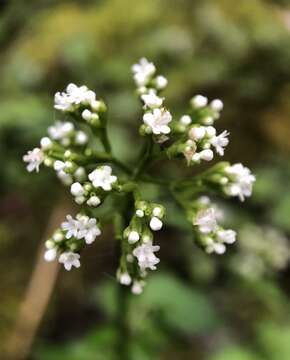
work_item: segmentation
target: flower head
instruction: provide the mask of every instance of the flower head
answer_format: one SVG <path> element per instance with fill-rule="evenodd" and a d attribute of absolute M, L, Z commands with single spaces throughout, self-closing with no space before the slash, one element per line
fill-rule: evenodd
<path fill-rule="evenodd" d="M 32 150 L 27 152 L 27 154 L 23 156 L 23 161 L 28 163 L 28 166 L 27 164 L 26 169 L 30 172 L 36 170 L 36 172 L 39 172 L 39 168 L 40 164 L 44 161 L 44 155 L 41 149 L 37 148 L 35 148 Z"/>
<path fill-rule="evenodd" d="M 229 141 L 228 136 L 229 136 L 229 132 L 225 130 L 220 135 L 212 137 L 210 141 L 211 143 L 215 148 L 217 153 L 222 156 L 224 155 L 224 148 L 228 145 Z"/>
<path fill-rule="evenodd" d="M 60 263 L 63 263 L 64 267 L 67 271 L 70 271 L 73 266 L 77 268 L 81 267 L 80 266 L 80 263 L 79 258 L 80 260 L 80 255 L 77 253 L 69 252 L 65 252 L 60 255 L 59 260 Z"/>
<path fill-rule="evenodd" d="M 216 216 L 215 209 L 211 207 L 207 209 L 203 209 L 198 212 L 193 222 L 193 225 L 195 225 L 199 227 L 199 231 L 202 233 L 207 234 L 212 232 L 216 230 L 217 226 Z"/>
<path fill-rule="evenodd" d="M 141 245 L 137 247 L 133 250 L 133 254 L 138 260 L 138 264 L 141 270 L 142 271 L 143 271 L 147 268 L 153 270 L 157 269 L 155 265 L 159 263 L 161 261 L 155 256 L 154 252 L 158 251 L 160 248 L 158 245 L 153 247 L 152 242 L 145 242 L 147 243 Z"/>
<path fill-rule="evenodd" d="M 117 181 L 117 177 L 113 175 L 112 174 L 112 168 L 109 166 L 105 165 L 97 168 L 92 172 L 88 175 L 89 179 L 93 184 L 94 188 L 99 188 L 99 187 L 106 191 L 108 191 L 112 190 L 112 184 L 116 182 Z"/>
<path fill-rule="evenodd" d="M 169 126 L 167 125 L 171 122 L 172 118 L 172 117 L 169 111 L 168 111 L 163 108 L 161 109 L 157 108 L 152 111 L 153 112 L 148 112 L 143 115 L 143 119 L 144 123 L 150 127 L 153 133 L 157 135 L 162 134 L 169 134 L 171 130 Z"/>
<path fill-rule="evenodd" d="M 151 77 L 155 72 L 156 70 L 155 65 L 151 62 L 147 62 L 149 61 L 145 58 L 141 58 L 139 62 L 139 63 L 133 65 L 132 67 L 132 71 L 134 75 L 134 79 L 136 83 L 137 86 L 143 86 L 147 84 Z"/>
<path fill-rule="evenodd" d="M 156 95 L 155 91 L 152 89 L 150 89 L 148 93 L 141 96 L 141 98 L 146 106 L 151 109 L 160 107 L 161 106 L 163 102 L 163 98 L 160 97 Z"/>

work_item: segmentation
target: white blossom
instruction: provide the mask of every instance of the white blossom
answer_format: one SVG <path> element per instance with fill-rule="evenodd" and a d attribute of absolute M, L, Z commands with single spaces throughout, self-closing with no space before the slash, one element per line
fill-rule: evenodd
<path fill-rule="evenodd" d="M 215 231 L 217 227 L 216 215 L 215 210 L 214 208 L 210 207 L 211 208 L 199 210 L 196 216 L 193 221 L 193 225 L 195 225 L 199 227 L 199 231 L 204 234 L 207 234 Z"/>
<path fill-rule="evenodd" d="M 79 225 L 79 230 L 77 236 L 78 239 L 84 238 L 86 243 L 90 244 L 94 242 L 97 236 L 101 235 L 101 231 L 97 225 L 97 222 L 95 218 L 90 218 L 87 216 L 80 216 L 78 217 Z"/>
<path fill-rule="evenodd" d="M 155 216 L 151 218 L 150 223 L 150 227 L 153 231 L 157 231 L 161 229 L 163 225 L 162 221 L 157 217 Z"/>
<path fill-rule="evenodd" d="M 54 140 L 60 140 L 64 138 L 69 136 L 74 130 L 74 126 L 73 123 L 66 121 L 67 122 L 57 121 L 53 125 L 48 128 L 48 133 L 50 137 Z"/>
<path fill-rule="evenodd" d="M 189 130 L 188 135 L 191 140 L 196 140 L 194 141 L 200 140 L 204 138 L 206 134 L 206 128 L 203 126 L 194 126 Z"/>
<path fill-rule="evenodd" d="M 26 167 L 27 171 L 30 172 L 34 171 L 39 172 L 39 167 L 44 160 L 44 155 L 41 149 L 37 148 L 34 148 L 33 150 L 26 152 L 28 153 L 23 156 L 23 161 L 27 163 L 28 163 Z"/>
<path fill-rule="evenodd" d="M 157 269 L 155 265 L 159 263 L 161 261 L 155 256 L 154 252 L 158 251 L 161 247 L 157 245 L 153 246 L 151 241 L 141 245 L 137 247 L 133 250 L 133 254 L 138 260 L 138 264 L 142 272 L 148 268 L 152 270 L 153 270 Z"/>
<path fill-rule="evenodd" d="M 134 75 L 134 79 L 137 85 L 138 86 L 142 86 L 147 85 L 148 82 L 156 70 L 155 65 L 151 62 L 147 62 L 149 61 L 145 58 L 141 58 L 139 62 L 139 63 L 133 65 L 132 67 L 132 71 Z"/>
<path fill-rule="evenodd" d="M 213 146 L 214 146 L 217 153 L 222 156 L 224 155 L 224 148 L 228 145 L 229 141 L 228 137 L 230 133 L 225 130 L 220 135 L 216 136 L 213 137 L 210 141 Z"/>
<path fill-rule="evenodd" d="M 88 138 L 87 134 L 83 131 L 77 131 L 75 135 L 75 140 L 76 144 L 81 145 L 85 145 L 87 143 L 88 139 Z"/>
<path fill-rule="evenodd" d="M 80 255 L 77 253 L 69 252 L 65 252 L 61 254 L 59 258 L 59 262 L 63 264 L 65 269 L 68 271 L 70 271 L 73 266 L 77 268 L 81 267 L 80 266 L 80 263 L 79 258 L 80 260 Z"/>
<path fill-rule="evenodd" d="M 226 250 L 226 246 L 225 245 L 221 243 L 214 242 L 212 243 L 207 245 L 205 249 L 205 250 L 208 254 L 215 253 L 219 255 L 220 255 L 224 254 Z"/>
<path fill-rule="evenodd" d="M 89 104 L 96 99 L 96 94 L 85 86 L 81 86 L 79 87 L 72 83 L 67 86 L 66 92 L 57 92 L 55 95 L 55 103 L 54 107 L 57 109 L 65 112 L 74 110 L 75 106 L 82 104 Z"/>
<path fill-rule="evenodd" d="M 146 106 L 152 109 L 155 108 L 157 108 L 161 106 L 163 102 L 163 98 L 159 97 L 155 92 L 153 89 L 150 89 L 148 93 L 140 96 Z"/>
<path fill-rule="evenodd" d="M 207 137 L 211 138 L 216 135 L 216 129 L 212 126 L 206 126 L 205 129 Z"/>
<path fill-rule="evenodd" d="M 169 111 L 168 111 L 163 108 L 161 109 L 157 108 L 152 111 L 153 112 L 148 112 L 143 115 L 143 119 L 144 123 L 150 127 L 153 133 L 157 135 L 162 134 L 169 134 L 171 130 L 169 126 L 167 125 L 171 122 L 172 118 L 172 117 Z"/>
<path fill-rule="evenodd" d="M 66 221 L 61 224 L 61 228 L 65 231 L 66 231 L 66 238 L 69 239 L 72 237 L 78 237 L 78 233 L 80 228 L 80 224 L 78 220 L 74 219 L 71 215 L 67 215 L 66 217 L 67 221 Z"/>
<path fill-rule="evenodd" d="M 255 177 L 247 167 L 245 167 L 240 163 L 232 165 L 226 168 L 225 171 L 230 180 L 229 183 L 224 186 L 225 193 L 231 196 L 238 196 L 242 202 L 244 201 L 246 196 L 247 197 L 251 196 L 252 192 L 253 183 L 256 181 Z"/>
<path fill-rule="evenodd" d="M 220 242 L 228 244 L 233 244 L 236 240 L 236 232 L 233 230 L 229 229 L 227 230 L 218 230 L 216 236 L 217 234 L 217 238 Z"/>
<path fill-rule="evenodd" d="M 97 168 L 92 172 L 88 175 L 89 179 L 93 184 L 94 188 L 99 188 L 99 187 L 106 191 L 108 191 L 112 190 L 112 184 L 116 182 L 117 181 L 117 177 L 113 175 L 112 174 L 112 169 L 110 166 L 106 165 Z"/>

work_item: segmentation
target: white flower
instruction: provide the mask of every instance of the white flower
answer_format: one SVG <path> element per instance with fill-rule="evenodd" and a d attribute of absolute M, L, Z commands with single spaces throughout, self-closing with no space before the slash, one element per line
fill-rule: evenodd
<path fill-rule="evenodd" d="M 153 246 L 151 241 L 141 245 L 137 247 L 133 250 L 133 254 L 138 260 L 138 264 L 142 272 L 143 271 L 147 269 L 145 268 L 148 268 L 152 270 L 153 270 L 157 269 L 155 265 L 159 263 L 161 261 L 155 256 L 154 252 L 158 251 L 161 248 L 157 245 L 158 246 Z"/>
<path fill-rule="evenodd" d="M 127 272 L 123 272 L 123 273 L 118 272 L 117 277 L 120 283 L 120 284 L 124 285 L 128 285 L 127 286 L 131 284 L 132 280 L 132 279 L 128 273 Z"/>
<path fill-rule="evenodd" d="M 80 196 L 84 195 L 85 191 L 83 187 L 79 182 L 76 182 L 71 185 L 71 189 L 70 190 L 72 195 L 76 197 L 80 197 Z"/>
<path fill-rule="evenodd" d="M 91 196 L 87 201 L 87 203 L 88 205 L 93 207 L 97 207 L 101 202 L 100 198 L 97 196 Z"/>
<path fill-rule="evenodd" d="M 220 135 L 216 136 L 215 136 L 210 140 L 211 144 L 215 147 L 217 153 L 222 156 L 224 155 L 224 148 L 228 145 L 229 141 L 228 137 L 230 133 L 225 130 Z"/>
<path fill-rule="evenodd" d="M 255 177 L 247 167 L 245 167 L 240 163 L 232 165 L 226 168 L 225 171 L 228 176 L 230 180 L 228 184 L 224 186 L 225 193 L 231 196 L 238 196 L 242 202 L 247 197 L 251 196 L 252 192 L 253 183 L 256 181 Z"/>
<path fill-rule="evenodd" d="M 69 252 L 65 252 L 61 254 L 59 258 L 59 262 L 64 264 L 64 268 L 68 271 L 70 271 L 73 266 L 77 268 L 78 268 L 80 267 L 80 263 L 79 258 L 80 260 L 80 255 L 77 253 Z"/>
<path fill-rule="evenodd" d="M 215 209 L 211 207 L 211 208 L 200 210 L 197 214 L 193 221 L 193 225 L 195 225 L 199 227 L 199 231 L 202 233 L 207 234 L 212 232 L 216 230 L 217 226 L 216 216 Z"/>
<path fill-rule="evenodd" d="M 130 244 L 134 244 L 135 242 L 139 241 L 140 237 L 140 236 L 137 231 L 131 231 L 128 236 L 128 241 Z"/>
<path fill-rule="evenodd" d="M 151 62 L 147 62 L 149 61 L 145 58 L 141 58 L 138 64 L 134 64 L 132 67 L 132 71 L 134 75 L 134 79 L 138 87 L 139 86 L 143 86 L 147 84 L 151 77 L 155 72 L 156 70 L 155 65 Z"/>
<path fill-rule="evenodd" d="M 153 216 L 158 217 L 162 217 L 163 213 L 163 209 L 160 207 L 158 206 L 154 208 L 152 212 Z"/>
<path fill-rule="evenodd" d="M 141 96 L 141 98 L 146 106 L 152 109 L 153 108 L 157 108 L 161 106 L 163 102 L 163 98 L 157 96 L 154 90 L 150 89 L 148 93 Z"/>
<path fill-rule="evenodd" d="M 116 182 L 117 181 L 117 177 L 113 175 L 112 174 L 112 168 L 109 166 L 105 165 L 97 168 L 92 172 L 88 175 L 89 179 L 93 184 L 95 188 L 101 187 L 103 190 L 108 191 L 112 190 L 112 184 Z"/>
<path fill-rule="evenodd" d="M 214 110 L 218 112 L 220 112 L 223 108 L 223 103 L 220 99 L 216 99 L 214 100 L 210 103 L 210 107 Z"/>
<path fill-rule="evenodd" d="M 72 237 L 77 237 L 80 228 L 80 224 L 78 220 L 73 219 L 71 215 L 67 215 L 66 217 L 67 221 L 66 221 L 61 224 L 61 228 L 65 231 L 66 231 L 66 238 L 69 239 Z"/>
<path fill-rule="evenodd" d="M 41 149 L 37 148 L 35 148 L 32 150 L 27 152 L 27 154 L 23 156 L 23 161 L 28 163 L 28 165 L 26 167 L 27 171 L 31 172 L 35 170 L 37 171 L 35 172 L 39 172 L 39 168 L 40 164 L 44 161 L 44 155 Z"/>
<path fill-rule="evenodd" d="M 155 109 L 151 112 L 148 112 L 143 115 L 143 119 L 144 123 L 150 127 L 153 133 L 157 135 L 162 134 L 169 134 L 171 130 L 169 126 L 167 125 L 171 122 L 172 118 L 172 117 L 169 111 L 168 111 L 163 108 L 164 109 Z"/>
<path fill-rule="evenodd" d="M 194 96 L 191 100 L 191 104 L 193 108 L 197 109 L 203 107 L 205 107 L 207 105 L 208 101 L 207 97 L 201 95 L 198 95 Z"/>
<path fill-rule="evenodd" d="M 57 249 L 55 248 L 51 248 L 53 249 L 49 249 L 45 251 L 44 258 L 47 262 L 50 262 L 55 260 L 57 255 Z"/>
<path fill-rule="evenodd" d="M 86 243 L 89 244 L 93 243 L 95 241 L 96 237 L 101 235 L 101 231 L 97 225 L 97 222 L 95 218 L 90 218 L 87 216 L 77 216 L 77 219 L 79 223 L 79 229 L 77 234 L 77 238 L 80 239 L 84 238 Z"/>
<path fill-rule="evenodd" d="M 167 86 L 168 82 L 168 81 L 164 76 L 160 75 L 158 76 L 157 76 L 155 80 L 155 84 L 157 88 L 158 89 L 160 90 L 165 88 Z"/>
<path fill-rule="evenodd" d="M 154 216 L 150 221 L 150 227 L 153 231 L 157 231 L 161 229 L 163 225 L 162 221 L 157 217 Z"/>
<path fill-rule="evenodd" d="M 89 104 L 96 99 L 96 94 L 85 86 L 81 86 L 79 87 L 72 83 L 67 86 L 66 91 L 67 92 L 59 92 L 55 94 L 55 103 L 54 107 L 59 110 L 64 111 L 70 111 L 74 110 L 74 107 L 79 105 L 82 104 Z"/>
<path fill-rule="evenodd" d="M 217 231 L 217 238 L 220 242 L 229 244 L 233 244 L 236 240 L 236 235 L 237 235 L 235 231 L 230 229 L 226 230 L 221 230 Z"/>
<path fill-rule="evenodd" d="M 53 125 L 48 128 L 48 133 L 50 137 L 54 140 L 59 140 L 64 138 L 68 136 L 74 131 L 74 127 L 73 123 L 67 121 L 67 122 L 56 121 Z"/>
<path fill-rule="evenodd" d="M 206 135 L 210 138 L 211 138 L 216 135 L 216 129 L 212 126 L 207 126 L 205 127 L 206 133 Z"/>

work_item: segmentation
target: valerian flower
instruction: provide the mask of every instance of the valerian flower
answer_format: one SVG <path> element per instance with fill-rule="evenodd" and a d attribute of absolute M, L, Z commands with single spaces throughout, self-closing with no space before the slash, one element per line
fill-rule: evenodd
<path fill-rule="evenodd" d="M 92 172 L 88 175 L 89 179 L 92 183 L 95 188 L 101 188 L 105 191 L 109 191 L 112 190 L 112 184 L 113 184 L 117 181 L 117 177 L 113 175 L 112 174 L 112 168 L 107 165 L 96 168 L 93 172 Z"/>
<path fill-rule="evenodd" d="M 162 134 L 169 134 L 171 130 L 168 124 L 172 121 L 172 117 L 169 111 L 168 111 L 163 108 L 162 109 L 156 108 L 158 109 L 155 109 L 151 112 L 146 112 L 143 116 L 143 120 L 146 125 L 152 130 L 153 134 L 159 135 Z"/>
<path fill-rule="evenodd" d="M 72 267 L 74 267 L 79 268 L 81 264 L 80 263 L 80 256 L 78 253 L 70 252 L 65 252 L 61 254 L 59 258 L 59 262 L 63 264 L 65 269 L 68 271 L 70 271 Z"/>
<path fill-rule="evenodd" d="M 37 172 L 39 172 L 39 167 L 42 163 L 44 160 L 44 155 L 41 149 L 37 148 L 35 148 L 32 150 L 27 152 L 27 154 L 23 156 L 23 160 L 28 163 L 27 167 L 27 171 L 31 172 L 35 170 Z"/>
<path fill-rule="evenodd" d="M 152 245 L 152 242 L 148 242 L 139 246 L 134 249 L 133 254 L 138 260 L 138 264 L 141 270 L 142 271 L 143 271 L 148 268 L 152 270 L 154 270 L 157 268 L 154 266 L 160 262 L 159 258 L 156 257 L 154 253 L 160 249 L 160 246 L 156 245 Z"/>

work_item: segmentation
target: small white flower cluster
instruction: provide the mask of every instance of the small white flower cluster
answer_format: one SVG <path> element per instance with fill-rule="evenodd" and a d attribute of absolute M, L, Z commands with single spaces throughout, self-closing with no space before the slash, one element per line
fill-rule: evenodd
<path fill-rule="evenodd" d="M 218 119 L 223 108 L 223 102 L 219 99 L 215 99 L 208 103 L 208 98 L 204 96 L 200 95 L 195 95 L 190 101 L 191 106 L 193 110 L 193 114 L 192 116 L 194 120 L 194 122 L 204 125 L 208 126 L 209 125 L 213 125 L 214 121 Z"/>
<path fill-rule="evenodd" d="M 64 264 L 65 270 L 71 270 L 72 266 L 80 267 L 80 256 L 77 251 L 78 251 L 83 247 L 83 243 L 79 242 L 82 240 L 87 244 L 91 244 L 95 241 L 96 237 L 101 235 L 101 231 L 95 218 L 90 218 L 86 215 L 78 214 L 75 219 L 71 215 L 67 215 L 66 221 L 61 224 L 61 229 L 57 230 L 52 237 L 52 238 L 46 241 L 46 247 L 47 249 L 44 255 L 45 261 L 52 261 L 56 259 L 58 253 L 60 253 L 59 262 Z"/>
<path fill-rule="evenodd" d="M 75 127 L 73 123 L 68 121 L 63 122 L 61 121 L 56 121 L 53 125 L 48 128 L 48 133 L 50 138 L 43 138 L 42 141 L 46 143 L 45 149 L 49 149 L 49 140 L 51 139 L 60 143 L 62 146 L 67 147 L 71 145 L 77 145 L 81 146 L 86 145 L 88 141 L 88 137 L 85 132 L 80 130 L 76 131 Z"/>
<path fill-rule="evenodd" d="M 204 247 L 206 252 L 210 254 L 211 253 L 221 254 L 225 253 L 226 249 L 226 244 L 233 244 L 236 240 L 236 231 L 229 229 L 224 229 L 219 225 L 217 221 L 218 215 L 217 211 L 215 207 L 210 205 L 203 205 L 202 202 L 197 201 L 198 210 L 193 217 L 192 222 L 195 227 L 198 238 L 199 243 Z"/>
<path fill-rule="evenodd" d="M 230 196 L 238 196 L 241 201 L 245 201 L 245 197 L 251 197 L 253 185 L 256 179 L 254 175 L 251 173 L 250 169 L 244 166 L 240 163 L 238 163 L 233 165 L 229 166 L 224 169 L 225 174 L 225 178 L 224 182 L 223 189 L 226 194 Z"/>
<path fill-rule="evenodd" d="M 216 129 L 212 126 L 193 125 L 189 130 L 188 135 L 189 139 L 186 141 L 186 145 L 184 149 L 184 155 L 189 163 L 200 163 L 201 160 L 210 161 L 214 158 L 214 153 L 210 147 L 214 147 L 216 152 L 221 156 L 225 155 L 224 154 L 224 149 L 229 143 L 228 137 L 229 133 L 227 131 L 223 131 L 220 135 L 216 135 Z"/>
<path fill-rule="evenodd" d="M 87 176 L 91 182 L 85 182 L 83 185 L 79 182 L 74 182 L 71 186 L 70 192 L 74 197 L 76 203 L 81 204 L 85 203 L 89 206 L 96 207 L 100 205 L 105 193 L 112 190 L 112 186 L 117 182 L 117 176 L 112 175 L 112 169 L 109 165 L 104 165 L 98 167 Z"/>
<path fill-rule="evenodd" d="M 164 98 L 158 96 L 158 92 L 166 87 L 167 83 L 167 79 L 162 76 L 158 76 L 154 77 L 156 70 L 155 66 L 146 59 L 142 58 L 139 63 L 133 65 L 132 70 L 134 74 L 134 78 L 140 95 L 144 105 L 145 112 L 143 116 L 143 120 L 144 124 L 141 128 L 141 132 L 143 135 L 148 134 L 153 134 L 157 142 L 164 142 L 171 130 L 168 124 L 173 120 L 170 112 L 163 107 Z"/>
<path fill-rule="evenodd" d="M 65 92 L 57 92 L 55 95 L 55 103 L 54 107 L 59 110 L 63 112 L 73 113 L 74 112 L 80 111 L 80 115 L 82 119 L 92 126 L 96 127 L 100 127 L 100 114 L 106 111 L 106 107 L 105 103 L 101 100 L 97 100 L 95 92 L 89 89 L 85 86 L 81 86 L 79 87 L 71 82 L 67 87 Z M 82 140 L 80 133 L 78 140 Z"/>
<path fill-rule="evenodd" d="M 141 293 L 145 283 L 144 279 L 147 269 L 156 270 L 156 265 L 160 262 L 159 258 L 153 253 L 161 248 L 157 245 L 153 245 L 153 236 L 152 231 L 157 231 L 161 229 L 163 224 L 161 219 L 163 218 L 165 210 L 164 207 L 158 204 L 149 203 L 144 201 L 137 201 L 135 214 L 131 220 L 130 224 L 124 231 L 124 237 L 128 242 L 126 257 L 126 266 L 123 265 L 123 269 L 118 271 L 118 278 L 121 284 L 129 285 L 133 282 L 131 290 L 135 294 Z M 139 270 L 139 275 L 133 275 L 133 271 L 128 270 L 133 262 L 135 257 L 137 261 Z"/>
<path fill-rule="evenodd" d="M 66 91 L 62 92 L 56 92 L 54 100 L 55 104 L 54 105 L 55 109 L 59 110 L 63 112 L 72 112 L 81 105 L 87 105 L 93 103 L 96 99 L 96 95 L 94 91 L 90 90 L 85 86 L 78 86 L 72 83 L 71 83 L 66 87 Z"/>

